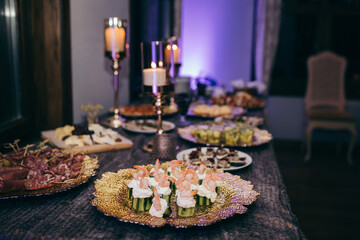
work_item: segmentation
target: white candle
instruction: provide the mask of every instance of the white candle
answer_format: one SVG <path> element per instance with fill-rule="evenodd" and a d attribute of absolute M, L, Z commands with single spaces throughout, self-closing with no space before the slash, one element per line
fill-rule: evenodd
<path fill-rule="evenodd" d="M 179 54 L 180 50 L 177 45 L 173 44 L 172 46 L 174 57 L 174 63 L 179 63 Z M 165 51 L 165 58 L 167 63 L 170 63 L 171 57 L 171 46 L 169 45 L 167 45 Z"/>
<path fill-rule="evenodd" d="M 114 27 L 109 27 L 105 29 L 105 51 L 111 52 L 114 51 L 117 53 L 119 52 L 123 52 L 125 48 L 125 32 L 124 28 Z"/>
<path fill-rule="evenodd" d="M 143 84 L 146 86 L 152 86 L 154 85 L 159 86 L 163 86 L 167 85 L 166 82 L 166 73 L 165 69 L 161 68 L 148 68 L 143 70 Z"/>

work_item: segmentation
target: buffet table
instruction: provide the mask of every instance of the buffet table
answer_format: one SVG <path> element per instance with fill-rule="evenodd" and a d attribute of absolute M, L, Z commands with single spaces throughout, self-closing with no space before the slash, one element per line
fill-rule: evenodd
<path fill-rule="evenodd" d="M 69 190 L 52 195 L 0 200 L 0 239 L 119 239 L 256 239 L 307 239 L 299 227 L 296 216 L 292 213 L 288 196 L 277 165 L 273 148 L 271 143 L 255 147 L 241 148 L 240 150 L 250 155 L 253 160 L 251 166 L 230 173 L 238 175 L 243 179 L 251 181 L 256 191 L 261 194 L 252 205 L 248 206 L 248 211 L 244 214 L 231 217 L 209 226 L 180 229 L 169 226 L 158 228 L 153 228 L 136 224 L 121 222 L 113 217 L 106 216 L 89 203 L 94 197 L 94 181 L 101 178 L 102 174 L 109 171 L 114 172 L 123 168 L 131 168 L 135 165 L 153 163 L 151 155 L 142 150 L 143 145 L 149 141 L 153 135 L 147 135 L 129 132 L 119 129 L 120 134 L 132 140 L 134 144 L 133 148 L 96 154 L 98 158 L 100 167 L 97 174 L 87 182 Z M 179 147 L 179 151 L 194 147 L 194 144 L 185 141 L 178 137 L 176 131 L 172 131 Z M 180 121 L 178 115 L 165 119 L 174 122 Z"/>

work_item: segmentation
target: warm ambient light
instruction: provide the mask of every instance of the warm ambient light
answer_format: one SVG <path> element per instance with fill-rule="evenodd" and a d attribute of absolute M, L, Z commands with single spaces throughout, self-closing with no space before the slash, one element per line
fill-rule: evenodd
<path fill-rule="evenodd" d="M 114 27 L 109 27 L 105 29 L 105 51 L 118 53 L 119 52 L 124 52 L 125 48 L 125 30 L 124 28 Z"/>
<path fill-rule="evenodd" d="M 156 66 L 155 62 L 151 62 L 151 66 L 152 68 L 156 68 Z"/>
<path fill-rule="evenodd" d="M 180 50 L 176 44 L 173 44 L 172 47 L 173 52 L 174 56 L 174 62 L 175 64 L 179 63 L 179 54 Z M 171 57 L 171 46 L 169 45 L 167 45 L 165 51 L 165 58 L 167 63 L 170 63 Z"/>
<path fill-rule="evenodd" d="M 156 63 L 152 61 L 150 65 L 151 65 L 151 68 L 144 69 L 143 72 L 143 84 L 147 86 L 154 86 L 154 85 L 158 86 L 162 86 L 166 85 L 166 70 L 162 68 L 157 68 Z M 159 67 L 162 67 L 163 63 L 162 61 L 159 61 Z"/>

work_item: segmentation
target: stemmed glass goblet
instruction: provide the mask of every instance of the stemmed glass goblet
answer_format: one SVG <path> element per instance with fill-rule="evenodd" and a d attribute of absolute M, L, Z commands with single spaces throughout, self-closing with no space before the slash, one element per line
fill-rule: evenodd
<path fill-rule="evenodd" d="M 175 96 L 175 103 L 177 104 L 179 115 L 180 113 L 180 126 L 184 126 L 188 125 L 189 122 L 186 119 L 186 115 L 188 111 L 188 109 L 191 103 L 191 96 L 187 93 L 180 93 Z"/>

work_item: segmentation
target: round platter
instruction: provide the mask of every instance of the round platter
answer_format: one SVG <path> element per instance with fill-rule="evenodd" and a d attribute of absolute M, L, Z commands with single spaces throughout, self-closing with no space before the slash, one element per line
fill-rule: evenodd
<path fill-rule="evenodd" d="M 135 105 L 119 107 L 119 113 L 123 118 L 130 119 L 143 119 L 156 118 L 157 116 L 153 105 L 151 104 L 141 104 L 139 105 Z M 174 107 L 166 106 L 164 106 L 162 115 L 163 117 L 167 117 L 172 116 L 178 112 L 177 106 L 175 105 Z M 110 108 L 108 112 L 113 113 L 113 108 Z"/>
<path fill-rule="evenodd" d="M 53 186 L 34 190 L 25 190 L 0 193 L 0 199 L 18 198 L 23 197 L 50 195 L 60 192 L 66 191 L 85 183 L 93 176 L 97 173 L 95 170 L 99 167 L 97 158 L 93 158 L 86 156 L 83 161 L 82 167 L 82 171 L 77 178 L 67 180 L 61 183 L 55 184 Z"/>
<path fill-rule="evenodd" d="M 91 204 L 106 215 L 114 217 L 123 222 L 129 222 L 142 225 L 146 225 L 152 227 L 160 227 L 165 225 L 169 225 L 178 228 L 185 228 L 195 226 L 206 226 L 230 217 L 236 214 L 244 214 L 247 210 L 246 205 L 252 204 L 257 198 L 259 193 L 254 190 L 251 182 L 243 180 L 238 176 L 219 170 L 217 174 L 224 180 L 216 200 L 212 205 L 205 207 L 196 207 L 195 214 L 191 217 L 178 217 L 176 211 L 175 197 L 173 193 L 170 206 L 172 211 L 170 216 L 166 218 L 160 218 L 151 216 L 148 212 L 136 213 L 129 207 L 131 202 L 127 197 L 127 184 L 131 181 L 132 177 L 128 169 L 122 169 L 117 172 L 107 172 L 103 174 L 101 178 L 95 181 L 95 191 L 92 195 L 96 196 L 91 200 Z M 161 165 L 161 169 L 167 169 L 168 165 L 166 162 Z M 154 166 L 152 165 L 144 166 L 149 170 Z"/>
<path fill-rule="evenodd" d="M 240 107 L 230 107 L 231 111 L 231 114 L 229 115 L 221 115 L 223 114 L 211 115 L 208 111 L 206 115 L 197 114 L 193 112 L 194 109 L 201 105 L 194 104 L 189 107 L 187 114 L 187 116 L 200 118 L 207 119 L 213 119 L 217 117 L 236 117 L 246 113 L 246 110 L 244 108 Z M 218 107 L 220 106 L 214 105 L 205 105 L 208 107 Z"/>
<path fill-rule="evenodd" d="M 239 151 L 237 151 L 238 156 L 241 157 L 245 157 L 245 164 L 241 166 L 232 166 L 229 168 L 222 168 L 223 171 L 235 171 L 244 168 L 248 166 L 252 163 L 252 159 L 251 156 L 243 152 Z M 188 161 L 188 159 L 187 155 L 189 155 L 192 151 L 196 151 L 196 148 L 192 148 L 181 151 L 177 155 L 175 159 Z M 206 152 L 207 148 L 208 147 L 202 147 L 201 150 L 204 154 Z M 217 164 L 217 160 L 218 160 L 215 156 L 215 164 Z M 214 149 L 215 152 L 218 149 Z M 228 150 L 227 148 L 226 150 Z"/>
<path fill-rule="evenodd" d="M 191 135 L 192 130 L 196 129 L 196 125 L 191 125 L 186 127 L 177 129 L 179 136 L 183 139 L 191 142 L 194 143 L 205 146 L 221 146 L 219 145 L 226 147 L 250 147 L 259 146 L 267 143 L 271 141 L 273 137 L 272 136 L 267 130 L 257 128 L 256 126 L 254 129 L 254 140 L 251 144 L 247 144 L 229 145 L 223 143 L 219 144 L 212 144 L 204 142 L 201 142 L 197 141 L 195 137 Z"/>
<path fill-rule="evenodd" d="M 133 120 L 127 121 L 122 124 L 122 126 L 125 130 L 138 133 L 146 133 L 150 134 L 158 132 L 157 131 L 157 120 L 145 119 L 140 119 L 138 120 Z M 163 129 L 165 132 L 173 130 L 176 127 L 174 123 L 167 121 L 162 121 L 162 125 Z"/>

